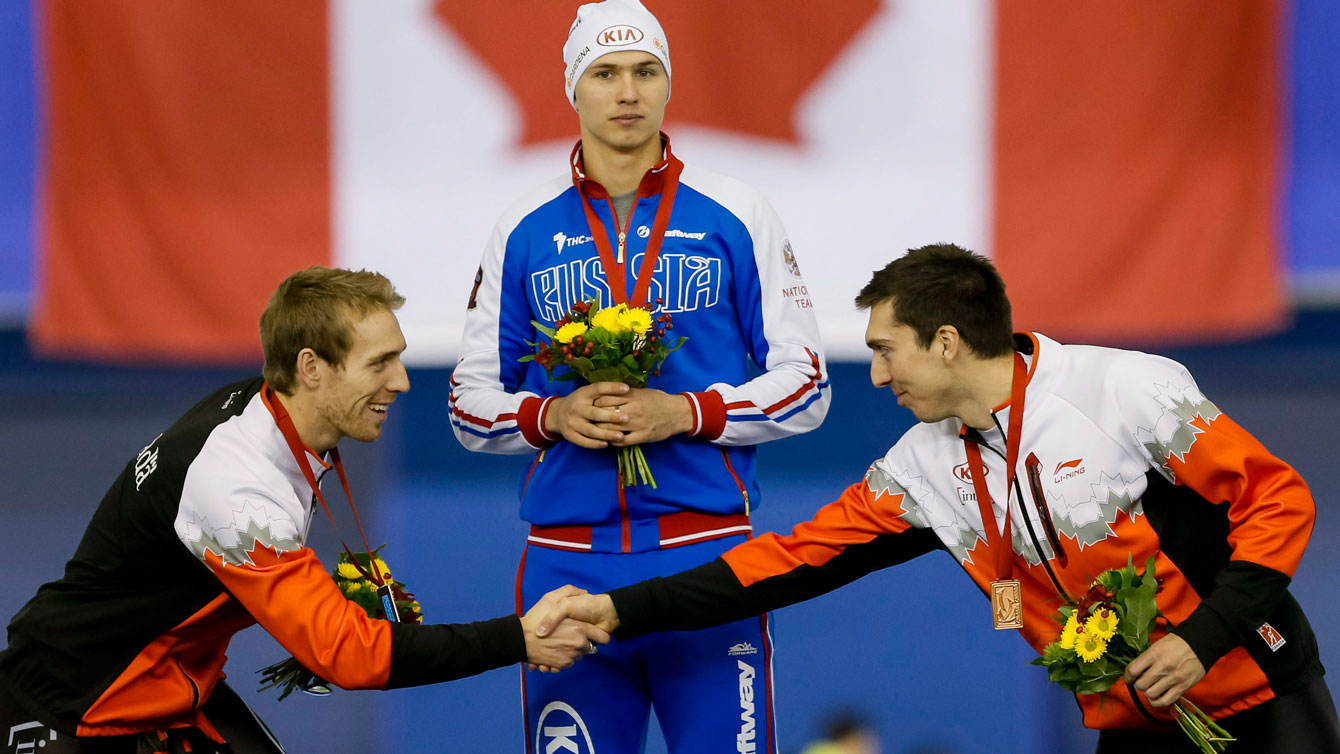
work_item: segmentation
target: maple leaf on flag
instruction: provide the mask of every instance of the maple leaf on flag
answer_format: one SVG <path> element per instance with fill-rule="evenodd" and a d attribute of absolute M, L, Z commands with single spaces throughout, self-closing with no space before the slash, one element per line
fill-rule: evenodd
<path fill-rule="evenodd" d="M 845 0 L 839 3 L 815 3 L 804 0 L 654 0 L 644 3 L 659 19 L 669 40 L 672 68 L 672 98 L 667 110 L 667 122 L 700 125 L 768 139 L 798 142 L 795 124 L 798 101 L 874 16 L 881 3 L 877 0 Z M 576 117 L 564 94 L 562 48 L 579 3 L 548 0 L 436 0 L 433 15 L 483 62 L 511 92 L 525 119 L 519 135 L 523 145 L 578 136 Z"/>

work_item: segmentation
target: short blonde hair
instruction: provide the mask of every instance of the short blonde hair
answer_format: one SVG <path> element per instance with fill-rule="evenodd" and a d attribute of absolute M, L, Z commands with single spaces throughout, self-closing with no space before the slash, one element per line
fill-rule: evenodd
<path fill-rule="evenodd" d="M 296 383 L 296 358 L 303 349 L 310 348 L 325 361 L 341 367 L 351 345 L 351 328 L 355 315 L 360 318 L 376 310 L 396 311 L 406 300 L 397 293 L 389 279 L 376 272 L 313 266 L 292 274 L 282 282 L 271 296 L 260 318 L 260 334 L 264 356 L 263 375 L 272 389 L 291 395 Z"/>

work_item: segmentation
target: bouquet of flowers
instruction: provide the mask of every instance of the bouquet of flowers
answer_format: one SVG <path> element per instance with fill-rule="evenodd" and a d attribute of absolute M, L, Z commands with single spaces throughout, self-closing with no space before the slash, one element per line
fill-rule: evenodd
<path fill-rule="evenodd" d="M 370 552 L 350 553 L 343 551 L 331 575 L 346 598 L 359 606 L 372 618 L 384 620 L 388 618 L 386 600 L 390 600 L 396 615 L 391 618 L 406 623 L 422 623 L 421 607 L 412 593 L 407 592 L 403 583 L 393 580 L 386 564 L 378 555 L 385 545 Z M 294 657 L 289 658 L 256 671 L 262 675 L 259 691 L 279 687 L 282 691 L 278 700 L 283 700 L 297 689 L 320 696 L 331 692 L 329 685 L 302 666 Z M 373 579 L 373 575 L 379 575 L 383 583 L 384 596 Z"/>
<path fill-rule="evenodd" d="M 1095 579 L 1087 593 L 1077 601 L 1060 607 L 1055 620 L 1063 626 L 1059 639 L 1046 646 L 1042 655 L 1030 663 L 1047 668 L 1049 680 L 1076 694 L 1103 693 L 1121 679 L 1127 665 L 1151 645 L 1151 632 L 1162 615 L 1156 604 L 1155 556 L 1148 558 L 1143 574 L 1137 574 L 1129 555 L 1127 567 L 1104 571 Z M 1211 718 L 1190 701 L 1184 698 L 1174 704 L 1176 723 L 1202 753 L 1213 754 L 1224 751 L 1227 744 L 1235 740 Z"/>
<path fill-rule="evenodd" d="M 681 337 L 672 343 L 666 341 L 666 331 L 674 330 L 671 315 L 663 313 L 656 317 L 647 307 L 633 307 L 623 304 L 602 308 L 598 300 L 577 302 L 553 329 L 533 320 L 536 330 L 548 337 L 548 342 L 529 343 L 536 351 L 521 357 L 520 361 L 534 361 L 544 367 L 550 379 L 560 381 L 581 378 L 591 383 L 606 381 L 621 382 L 635 388 L 645 388 L 651 376 L 659 376 L 661 363 L 688 338 Z M 640 483 L 657 486 L 640 446 L 618 448 L 618 471 L 621 484 L 625 487 Z M 560 365 L 569 369 L 555 374 Z M 663 299 L 656 299 L 656 305 L 663 305 Z"/>

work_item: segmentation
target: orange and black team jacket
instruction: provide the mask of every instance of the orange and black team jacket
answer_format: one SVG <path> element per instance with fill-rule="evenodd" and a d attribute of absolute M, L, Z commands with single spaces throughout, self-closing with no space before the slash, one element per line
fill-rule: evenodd
<path fill-rule="evenodd" d="M 233 633 L 258 622 L 314 674 L 347 689 L 395 688 L 458 678 L 525 659 L 524 636 L 517 616 L 459 625 L 412 625 L 372 619 L 344 597 L 306 542 L 315 498 L 261 393 L 263 382 L 258 379 L 227 386 L 199 403 L 131 460 L 103 499 L 62 579 L 45 585 L 9 624 L 8 647 L 0 656 L 0 683 L 37 718 L 55 730 L 79 736 L 106 736 L 194 725 L 218 741 L 220 736 L 200 709 L 222 678 L 226 649 Z M 310 451 L 305 458 L 317 479 L 330 467 Z"/>
<path fill-rule="evenodd" d="M 997 556 L 988 545 L 967 459 L 965 441 L 979 444 L 997 532 L 1003 529 L 1006 499 L 1011 517 L 1013 573 L 1023 583 L 1024 637 L 1038 652 L 1060 636 L 1054 616 L 1062 592 L 1078 599 L 1098 573 L 1157 555 L 1158 606 L 1209 672 L 1185 696 L 1216 717 L 1227 716 L 1300 688 L 1322 674 L 1314 633 L 1287 588 L 1315 523 L 1315 502 L 1301 477 L 1204 397 L 1187 370 L 1169 359 L 1136 352 L 1059 343 L 1033 333 L 1015 339 L 1029 366 L 1017 473 L 1020 486 L 1006 495 L 1005 434 L 1011 406 L 995 409 L 996 428 L 977 432 L 955 419 L 917 425 L 836 500 L 786 536 L 767 534 L 736 547 L 706 566 L 611 592 L 622 626 L 616 636 L 715 624 L 806 600 L 874 571 L 937 549 L 947 551 L 984 592 L 996 576 Z M 1154 727 L 1156 714 L 1145 699 L 1120 682 L 1104 694 L 1079 695 L 1086 726 L 1099 729 Z M 1035 503 L 1025 463 L 1031 455 L 1044 499 Z M 1041 516 L 1051 518 L 1063 555 L 1055 553 Z"/>

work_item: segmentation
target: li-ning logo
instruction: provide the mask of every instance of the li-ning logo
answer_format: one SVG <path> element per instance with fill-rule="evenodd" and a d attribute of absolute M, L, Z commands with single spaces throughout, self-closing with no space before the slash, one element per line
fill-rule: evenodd
<path fill-rule="evenodd" d="M 38 721 L 32 721 L 11 726 L 9 732 L 6 751 L 12 754 L 33 754 L 37 749 L 45 747 L 49 741 L 57 741 L 57 733 Z"/>
<path fill-rule="evenodd" d="M 159 449 L 153 446 L 162 435 L 161 433 L 138 454 L 135 460 L 135 485 L 137 492 L 145 480 L 156 470 Z"/>
<path fill-rule="evenodd" d="M 225 402 L 221 407 L 221 410 L 225 410 L 229 408 L 232 404 L 236 397 L 240 395 L 244 391 L 238 390 L 232 392 L 229 396 Z"/>
<path fill-rule="evenodd" d="M 758 650 L 749 642 L 743 642 L 731 646 L 728 650 L 728 656 L 751 655 L 756 654 Z"/>
<path fill-rule="evenodd" d="M 742 720 L 740 731 L 737 735 L 737 746 L 736 751 L 740 754 L 752 754 L 757 751 L 754 694 L 754 686 L 753 682 L 756 674 L 754 668 L 743 661 L 737 661 L 739 670 L 739 695 L 741 711 L 740 719 Z"/>
<path fill-rule="evenodd" d="M 1053 473 L 1055 484 L 1085 474 L 1087 469 L 1083 466 L 1083 458 L 1063 462 L 1058 464 Z"/>
<path fill-rule="evenodd" d="M 565 247 L 571 247 L 593 242 L 593 237 L 588 235 L 581 235 L 570 237 L 560 231 L 553 236 L 551 240 L 555 241 L 557 253 L 561 254 Z"/>
<path fill-rule="evenodd" d="M 536 738 L 534 751 L 549 754 L 564 751 L 574 754 L 593 754 L 594 750 L 590 734 L 584 722 L 572 706 L 560 701 L 548 703 L 542 711 L 536 726 Z M 584 741 L 585 748 L 580 747 Z"/>
<path fill-rule="evenodd" d="M 609 47 L 625 46 L 639 42 L 643 39 L 643 32 L 635 27 L 627 25 L 616 25 L 606 28 L 597 34 L 596 40 L 599 45 Z"/>
<path fill-rule="evenodd" d="M 953 467 L 953 475 L 964 482 L 971 484 L 973 481 L 972 471 L 968 462 Z M 989 469 L 983 467 L 983 476 L 989 476 Z"/>
<path fill-rule="evenodd" d="M 1287 642 L 1280 633 L 1269 623 L 1263 623 L 1257 630 L 1257 632 L 1267 644 L 1271 651 L 1275 652 Z"/>

